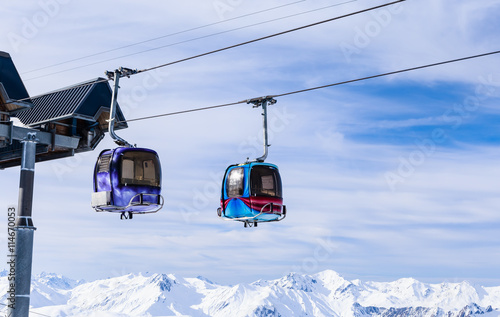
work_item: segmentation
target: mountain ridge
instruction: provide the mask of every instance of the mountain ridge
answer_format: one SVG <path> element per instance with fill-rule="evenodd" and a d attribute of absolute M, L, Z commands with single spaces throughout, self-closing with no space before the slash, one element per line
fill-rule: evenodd
<path fill-rule="evenodd" d="M 500 287 L 473 286 L 469 282 L 432 284 L 424 283 L 412 278 L 404 278 L 391 282 L 365 282 L 358 280 L 349 281 L 333 270 L 328 270 L 313 274 L 290 273 L 278 279 L 270 280 L 259 280 L 249 284 L 221 285 L 199 276 L 195 278 L 183 278 L 164 273 L 131 274 L 88 282 L 74 280 L 52 273 L 43 273 L 33 277 L 31 296 L 32 312 L 53 316 L 158 316 L 229 317 L 248 316 L 252 317 L 287 316 L 394 317 L 418 316 L 423 317 L 469 317 L 473 316 L 496 317 L 500 316 Z M 6 293 L 7 277 L 3 275 L 0 279 L 0 292 Z M 5 302 L 6 294 L 1 299 Z"/>

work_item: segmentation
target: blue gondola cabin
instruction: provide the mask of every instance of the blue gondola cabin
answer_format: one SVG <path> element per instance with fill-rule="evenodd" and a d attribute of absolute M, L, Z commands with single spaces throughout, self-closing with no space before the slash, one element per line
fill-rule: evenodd
<path fill-rule="evenodd" d="M 218 210 L 218 215 L 223 218 L 240 221 L 254 225 L 259 222 L 269 222 L 282 220 L 286 215 L 286 208 L 283 204 L 282 186 L 279 172 L 276 165 L 262 162 L 252 162 L 242 164 L 232 165 L 227 168 L 222 185 L 221 206 Z"/>
<path fill-rule="evenodd" d="M 94 170 L 94 191 L 92 195 L 92 207 L 97 211 L 120 212 L 120 213 L 139 214 L 156 212 L 163 207 L 163 199 L 161 195 L 161 168 L 159 159 L 157 153 L 153 150 L 141 148 L 120 147 L 115 149 L 101 151 Z"/>

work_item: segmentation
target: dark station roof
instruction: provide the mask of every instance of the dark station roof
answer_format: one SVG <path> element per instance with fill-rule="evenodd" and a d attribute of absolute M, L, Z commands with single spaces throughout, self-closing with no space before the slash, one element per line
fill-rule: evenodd
<path fill-rule="evenodd" d="M 22 141 L 28 133 L 37 133 L 38 139 L 36 147 L 36 162 L 52 160 L 72 156 L 76 153 L 94 150 L 108 130 L 112 92 L 108 79 L 98 78 L 68 87 L 30 98 L 18 73 L 8 53 L 0 52 L 0 132 L 0 169 L 21 165 Z M 119 105 L 116 105 L 115 129 L 122 129 L 128 127 Z M 21 127 L 13 124 L 11 116 L 16 116 L 25 127 Z"/>
<path fill-rule="evenodd" d="M 109 110 L 111 101 L 112 91 L 107 79 L 101 78 L 97 78 L 92 80 L 61 89 L 31 98 L 33 104 L 32 108 L 15 114 L 23 124 L 30 127 L 36 127 L 45 123 L 60 122 L 67 119 L 79 119 L 91 122 L 99 122 L 103 129 L 107 131 L 107 121 L 109 118 Z M 123 113 L 117 104 L 116 120 L 120 122 L 115 128 L 119 129 L 127 127 Z"/>
<path fill-rule="evenodd" d="M 20 110 L 31 107 L 31 100 L 29 99 L 29 95 L 9 54 L 0 50 L 0 111 L 6 112 L 12 114 Z"/>

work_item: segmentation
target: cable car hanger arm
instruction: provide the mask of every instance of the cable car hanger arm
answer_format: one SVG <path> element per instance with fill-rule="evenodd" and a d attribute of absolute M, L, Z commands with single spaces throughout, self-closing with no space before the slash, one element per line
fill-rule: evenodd
<path fill-rule="evenodd" d="M 271 144 L 268 144 L 268 136 L 267 113 L 267 106 L 273 104 L 277 102 L 275 99 L 270 96 L 260 97 L 252 99 L 246 100 L 247 104 L 254 104 L 254 108 L 261 106 L 263 110 L 263 128 L 264 134 L 263 138 L 264 146 L 264 154 L 260 157 L 257 158 L 253 161 L 260 162 L 264 162 L 268 155 L 268 148 Z"/>
<path fill-rule="evenodd" d="M 121 67 L 113 72 L 107 71 L 105 73 L 108 77 L 109 80 L 114 80 L 114 82 L 112 94 L 112 98 L 110 108 L 110 116 L 108 130 L 110 135 L 116 144 L 120 145 L 118 146 L 135 147 L 129 143 L 125 140 L 117 135 L 114 131 L 114 127 L 116 118 L 117 104 L 117 98 L 119 86 L 119 79 L 125 76 L 130 77 L 130 75 L 137 73 L 137 70 L 133 70 L 128 68 Z"/>

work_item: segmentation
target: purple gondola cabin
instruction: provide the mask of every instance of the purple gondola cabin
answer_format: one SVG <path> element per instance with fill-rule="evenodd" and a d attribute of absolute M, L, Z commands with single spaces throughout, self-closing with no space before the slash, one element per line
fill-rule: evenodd
<path fill-rule="evenodd" d="M 118 212 L 123 214 L 128 213 L 129 217 L 133 214 L 142 214 L 155 212 L 162 208 L 163 204 L 163 199 L 161 195 L 161 168 L 159 158 L 156 152 L 149 149 L 125 147 L 119 147 L 115 149 L 108 149 L 101 152 L 94 169 L 94 191 L 92 194 L 92 207 L 97 211 Z"/>

